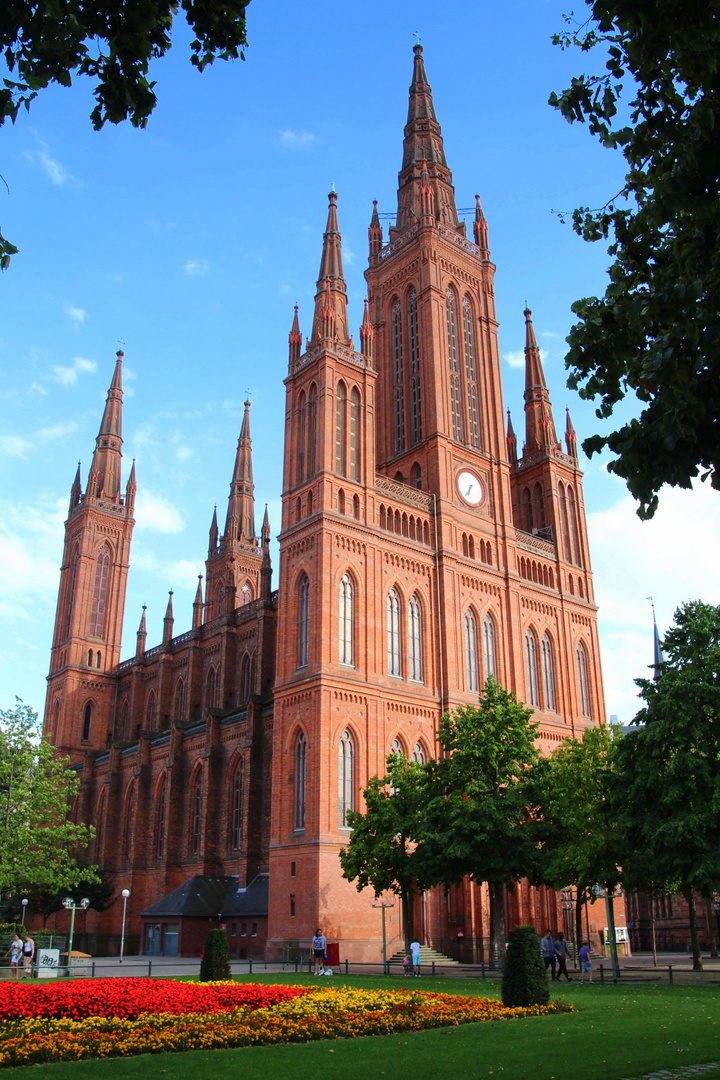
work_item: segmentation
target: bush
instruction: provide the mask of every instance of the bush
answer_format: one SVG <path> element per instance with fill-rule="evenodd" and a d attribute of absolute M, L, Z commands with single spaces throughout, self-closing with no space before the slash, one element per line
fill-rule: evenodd
<path fill-rule="evenodd" d="M 200 970 L 200 982 L 230 979 L 231 975 L 228 939 L 226 931 L 222 929 L 211 929 L 208 933 L 205 944 Z"/>
<path fill-rule="evenodd" d="M 505 965 L 502 983 L 502 1000 L 504 1005 L 510 1007 L 526 1007 L 532 1005 L 547 1005 L 550 999 L 550 992 L 539 941 L 535 928 L 528 925 L 522 925 L 514 928 L 509 934 Z"/>

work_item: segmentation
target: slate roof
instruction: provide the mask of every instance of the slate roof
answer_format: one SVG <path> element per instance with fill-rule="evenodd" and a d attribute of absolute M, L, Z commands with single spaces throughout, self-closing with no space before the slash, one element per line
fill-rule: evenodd
<path fill-rule="evenodd" d="M 260 874 L 245 888 L 238 887 L 238 876 L 196 875 L 153 905 L 141 912 L 141 917 L 153 918 L 160 917 L 200 917 L 267 916 L 269 874 Z"/>

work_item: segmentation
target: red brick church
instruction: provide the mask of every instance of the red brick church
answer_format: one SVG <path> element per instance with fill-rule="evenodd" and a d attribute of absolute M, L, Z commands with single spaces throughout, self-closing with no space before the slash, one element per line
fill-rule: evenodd
<path fill-rule="evenodd" d="M 472 239 L 460 218 L 420 46 L 416 45 L 395 223 L 384 237 L 376 204 L 369 228 L 368 294 L 357 350 L 348 323 L 336 194 L 331 192 L 311 328 L 303 346 L 297 307 L 289 338 L 279 588 L 272 592 L 267 511 L 257 539 L 249 403 L 242 423 L 224 526 L 213 516 L 203 584 L 199 582 L 190 632 L 174 637 L 171 593 L 161 643 L 147 648 L 144 612 L 133 658 L 119 662 L 133 522 L 136 470 L 121 487 L 122 353 L 118 355 L 85 489 L 78 471 L 71 490 L 45 713 L 45 732 L 80 772 L 83 787 L 74 813 L 97 828 L 89 857 L 114 871 L 117 887 L 130 889 L 128 930 L 143 951 L 196 954 L 208 925 L 226 924 L 234 955 L 280 957 L 306 945 L 318 924 L 349 959 L 378 959 L 380 920 L 370 901 L 341 876 L 337 854 L 349 837 L 345 816 L 393 749 L 420 760 L 434 754 L 436 728 L 444 711 L 475 699 L 489 672 L 537 711 L 543 751 L 605 717 L 598 637 L 576 437 L 567 417 L 564 450 L 557 436 L 530 311 L 526 310 L 525 438 L 520 454 L 511 422 L 505 423 L 488 229 L 478 197 Z M 416 934 L 439 949 L 461 934 L 476 960 L 487 954 L 488 914 L 484 890 L 470 883 L 448 895 L 429 893 L 415 905 Z M 507 921 L 558 926 L 558 900 L 551 891 L 523 886 L 507 896 Z M 122 908 L 89 917 L 107 949 L 118 940 Z M 402 929 L 396 919 L 389 924 L 392 945 Z"/>

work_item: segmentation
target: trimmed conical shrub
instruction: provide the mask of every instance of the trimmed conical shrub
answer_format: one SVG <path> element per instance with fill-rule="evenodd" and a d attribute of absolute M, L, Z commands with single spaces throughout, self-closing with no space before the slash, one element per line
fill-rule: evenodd
<path fill-rule="evenodd" d="M 502 984 L 502 999 L 504 1006 L 517 1007 L 548 1004 L 550 999 L 550 991 L 541 951 L 539 939 L 535 927 L 527 925 L 522 925 L 514 928 L 509 935 Z"/>
<path fill-rule="evenodd" d="M 200 970 L 200 981 L 213 981 L 231 979 L 229 949 L 227 934 L 224 929 L 211 929 L 207 935 Z"/>

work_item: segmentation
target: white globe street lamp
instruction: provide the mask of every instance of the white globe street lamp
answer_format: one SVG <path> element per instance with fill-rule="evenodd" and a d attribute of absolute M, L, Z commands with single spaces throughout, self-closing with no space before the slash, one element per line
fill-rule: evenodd
<path fill-rule="evenodd" d="M 22 910 L 22 921 L 21 925 L 24 927 L 25 923 L 26 911 L 29 901 L 25 898 L 21 900 Z"/>
<path fill-rule="evenodd" d="M 123 960 L 124 946 L 127 903 L 128 899 L 130 896 L 130 892 L 127 888 L 122 890 L 123 905 L 122 931 L 121 935 L 120 954 L 119 961 L 122 965 Z"/>
<path fill-rule="evenodd" d="M 68 974 L 69 976 L 72 963 L 72 949 L 74 933 L 74 929 L 75 913 L 78 907 L 86 911 L 90 904 L 89 898 L 83 898 L 77 906 L 74 899 L 70 897 L 66 897 L 63 901 L 63 906 L 71 912 L 71 921 L 68 951 Z"/>

